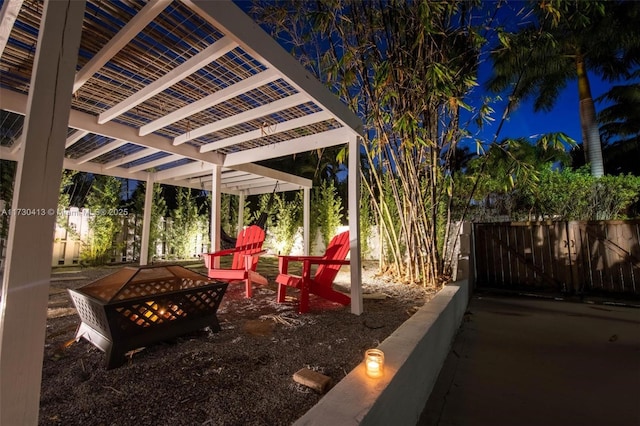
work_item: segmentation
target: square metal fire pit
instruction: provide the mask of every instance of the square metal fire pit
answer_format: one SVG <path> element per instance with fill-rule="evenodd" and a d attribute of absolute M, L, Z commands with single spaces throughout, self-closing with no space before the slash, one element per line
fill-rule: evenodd
<path fill-rule="evenodd" d="M 135 268 L 127 267 L 78 289 L 68 291 L 82 321 L 76 334 L 76 341 L 83 337 L 106 354 L 106 364 L 107 370 L 121 365 L 125 362 L 125 355 L 128 351 L 182 335 L 208 326 L 214 331 L 220 330 L 216 313 L 227 287 L 227 283 L 217 283 L 210 280 L 205 276 L 177 265 L 164 265 Z"/>

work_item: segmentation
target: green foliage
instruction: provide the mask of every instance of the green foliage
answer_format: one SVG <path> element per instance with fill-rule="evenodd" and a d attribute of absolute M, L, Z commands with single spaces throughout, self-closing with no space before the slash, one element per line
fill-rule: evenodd
<path fill-rule="evenodd" d="M 223 193 L 221 196 L 221 210 L 220 221 L 222 230 L 228 235 L 232 237 L 236 236 L 238 232 L 238 205 L 240 197 L 236 195 Z M 254 219 L 251 213 L 248 202 L 245 198 L 243 209 L 243 226 L 249 226 Z M 203 212 L 209 222 L 210 220 L 211 196 L 211 192 L 207 192 L 205 204 Z M 204 235 L 209 235 L 210 230 L 207 230 Z"/>
<path fill-rule="evenodd" d="M 624 85 L 616 85 L 604 95 L 595 100 L 601 102 L 606 101 L 608 105 L 598 113 L 598 120 L 602 137 L 607 144 L 603 149 L 605 168 L 609 174 L 618 174 L 631 173 L 640 177 L 640 137 L 640 82 Z M 634 79 L 640 77 L 640 68 L 635 73 Z"/>
<path fill-rule="evenodd" d="M 4 209 L 8 210 L 12 207 L 13 189 L 17 167 L 17 163 L 9 160 L 0 160 L 0 200 L 4 201 L 5 203 Z M 6 214 L 2 214 L 0 217 L 0 238 L 6 238 L 8 233 L 8 228 L 10 215 Z"/>
<path fill-rule="evenodd" d="M 590 176 L 587 169 L 583 168 L 577 171 L 567 169 L 560 172 L 547 170 L 542 173 L 536 196 L 536 201 L 542 214 L 547 217 L 569 220 L 602 220 L 625 219 L 627 210 L 632 204 L 640 199 L 640 177 L 628 175 L 611 176 L 607 175 L 597 179 Z"/>
<path fill-rule="evenodd" d="M 154 184 L 153 195 L 153 207 L 151 213 L 150 227 L 149 244 L 149 259 L 152 259 L 156 252 L 156 246 L 158 242 L 163 240 L 165 236 L 165 231 L 162 220 L 167 214 L 167 208 L 166 201 L 163 195 L 161 186 L 157 184 Z"/>
<path fill-rule="evenodd" d="M 302 225 L 302 193 L 298 191 L 293 200 L 287 200 L 284 194 L 278 194 L 274 195 L 275 223 L 270 229 L 270 233 L 273 237 L 273 242 L 275 250 L 278 254 L 287 255 L 291 252 L 296 234 Z"/>
<path fill-rule="evenodd" d="M 566 151 L 567 147 L 576 145 L 574 141 L 562 133 L 552 133 L 540 136 L 536 141 L 530 141 L 523 138 L 503 140 L 500 144 L 495 144 L 483 155 L 469 160 L 466 173 L 457 172 L 453 175 L 457 192 L 452 203 L 457 212 L 465 211 L 469 199 L 473 201 L 472 220 L 493 220 L 498 216 L 507 216 L 513 220 L 527 219 L 536 212 L 536 195 L 541 173 L 554 165 L 561 168 L 569 163 L 570 157 Z"/>
<path fill-rule="evenodd" d="M 474 200 L 471 217 L 477 220 L 541 220 L 545 219 L 564 220 L 603 220 L 624 219 L 633 214 L 631 208 L 640 198 L 640 177 L 629 175 L 612 176 L 608 175 L 598 178 L 591 176 L 587 167 L 574 171 L 569 168 L 560 169 L 552 167 L 552 163 L 537 164 L 531 171 L 535 178 L 523 179 L 516 178 L 511 186 L 503 186 L 504 179 L 495 179 L 488 173 L 484 175 L 456 175 L 456 181 L 459 188 L 459 194 L 468 194 L 474 180 L 478 179 L 482 181 L 478 186 Z M 456 209 L 463 208 L 464 201 L 462 196 L 457 199 Z M 503 170 L 496 166 L 495 173 L 500 174 Z"/>
<path fill-rule="evenodd" d="M 153 190 L 151 211 L 149 236 L 148 259 L 153 260 L 156 253 L 156 245 L 165 238 L 165 231 L 162 219 L 167 215 L 167 206 L 166 201 L 163 195 L 162 187 L 158 184 L 154 184 Z M 138 216 L 136 223 L 136 234 L 141 236 L 142 230 L 142 218 L 144 210 L 144 203 L 146 183 L 140 182 L 135 195 L 134 204 L 134 209 Z M 133 250 L 137 253 L 140 249 L 140 244 L 137 240 Z"/>
<path fill-rule="evenodd" d="M 114 247 L 114 240 L 122 226 L 122 217 L 117 213 L 120 202 L 121 181 L 115 177 L 96 175 L 86 202 L 86 207 L 91 211 L 91 216 L 88 221 L 89 229 L 88 241 L 84 242 L 81 254 L 82 261 L 90 264 L 97 265 L 103 264 L 109 261 Z"/>
<path fill-rule="evenodd" d="M 403 221 L 400 220 L 402 213 L 401 209 L 403 205 L 402 203 L 397 203 L 395 199 L 403 199 L 402 194 L 395 195 L 393 187 L 397 180 L 391 173 L 382 174 L 382 189 L 379 204 L 382 211 L 381 218 L 381 222 L 387 237 L 385 240 L 385 245 L 387 249 L 384 253 L 386 258 L 387 262 L 397 263 L 394 257 L 398 251 L 405 251 L 405 244 L 400 237 L 402 230 Z M 395 249 L 389 249 L 391 245 Z"/>
<path fill-rule="evenodd" d="M 15 180 L 15 175 L 17 167 L 17 162 L 6 160 L 0 159 L 0 200 L 4 201 L 9 205 L 11 205 L 12 198 L 13 192 L 13 188 Z"/>
<path fill-rule="evenodd" d="M 67 234 L 67 239 L 79 239 L 79 235 L 76 229 L 69 224 L 69 217 L 64 213 L 69 211 L 71 198 L 69 194 L 68 190 L 74 183 L 74 176 L 79 172 L 68 170 L 63 170 L 62 173 L 58 200 L 56 222 L 57 226 L 66 230 Z"/>
<path fill-rule="evenodd" d="M 360 225 L 360 243 L 362 256 L 366 258 L 369 254 L 371 250 L 369 242 L 372 234 L 374 223 L 371 206 L 371 198 L 369 192 L 361 184 L 360 213 L 360 217 L 359 221 Z"/>
<path fill-rule="evenodd" d="M 338 194 L 337 190 L 332 182 L 323 181 L 320 187 L 314 187 L 311 203 L 312 203 L 312 220 L 315 224 L 312 230 L 320 229 L 321 234 L 325 247 L 329 244 L 330 240 L 336 235 L 338 227 L 341 225 L 343 219 L 342 206 L 342 201 Z"/>
<path fill-rule="evenodd" d="M 247 225 L 251 223 L 255 223 L 259 219 L 262 214 L 266 214 L 267 218 L 265 224 L 265 229 L 269 229 L 274 224 L 274 220 L 273 216 L 276 210 L 275 207 L 275 194 L 263 194 L 259 197 L 258 206 L 258 210 L 253 212 L 249 217 L 250 217 L 249 223 L 245 220 L 245 224 Z"/>
<path fill-rule="evenodd" d="M 198 230 L 198 209 L 195 197 L 192 197 L 191 190 L 184 188 L 179 188 L 176 193 L 176 208 L 170 213 L 171 221 L 171 225 L 169 230 L 170 252 L 172 257 L 179 259 L 184 259 L 189 258 L 192 254 L 192 244 Z"/>
<path fill-rule="evenodd" d="M 590 211 L 592 210 L 591 199 L 593 179 L 588 173 L 584 173 L 584 169 L 580 172 L 575 172 L 569 169 L 565 169 L 561 171 L 554 171 L 549 168 L 542 172 L 541 176 L 540 183 L 537 189 L 537 199 L 538 209 L 542 215 L 548 215 L 552 218 L 556 217 L 569 220 L 588 219 L 591 217 Z"/>
<path fill-rule="evenodd" d="M 238 216 L 237 201 L 238 197 L 230 194 L 221 194 L 221 228 L 229 235 L 235 235 L 237 232 L 237 222 Z M 211 196 L 209 192 L 207 199 L 209 206 Z"/>

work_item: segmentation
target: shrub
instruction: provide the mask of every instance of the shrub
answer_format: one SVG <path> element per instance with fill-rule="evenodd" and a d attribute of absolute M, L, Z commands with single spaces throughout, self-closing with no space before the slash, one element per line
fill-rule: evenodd
<path fill-rule="evenodd" d="M 82 261 L 91 264 L 96 265 L 103 264 L 109 261 L 114 239 L 122 227 L 121 221 L 121 217 L 115 213 L 118 209 L 120 202 L 121 181 L 114 177 L 96 175 L 91 190 L 87 198 L 86 206 L 92 212 L 88 222 L 89 226 L 89 233 L 88 240 L 83 245 L 81 256 Z"/>
<path fill-rule="evenodd" d="M 314 188 L 312 200 L 312 216 L 314 224 L 311 229 L 313 236 L 319 227 L 325 247 L 329 244 L 331 239 L 337 232 L 337 228 L 341 225 L 343 218 L 343 211 L 342 201 L 338 194 L 337 190 L 332 182 L 323 181 L 320 187 Z"/>

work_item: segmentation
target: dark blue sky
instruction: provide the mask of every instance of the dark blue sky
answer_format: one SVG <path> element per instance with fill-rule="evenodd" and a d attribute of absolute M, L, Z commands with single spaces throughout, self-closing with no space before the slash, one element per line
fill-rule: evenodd
<path fill-rule="evenodd" d="M 569 81 L 566 88 L 562 91 L 554 108 L 549 112 L 535 112 L 533 106 L 533 100 L 528 100 L 520 104 L 516 110 L 512 112 L 501 130 L 499 140 L 507 138 L 529 137 L 554 132 L 563 132 L 580 144 L 581 136 L 579 113 L 579 103 L 577 81 Z M 494 105 L 496 121 L 480 133 L 482 139 L 492 140 L 500 118 L 504 110 L 506 102 Z M 609 90 L 615 84 L 603 81 L 595 75 L 590 75 L 592 95 L 595 99 Z M 598 102 L 595 109 L 599 111 L 603 106 Z"/>

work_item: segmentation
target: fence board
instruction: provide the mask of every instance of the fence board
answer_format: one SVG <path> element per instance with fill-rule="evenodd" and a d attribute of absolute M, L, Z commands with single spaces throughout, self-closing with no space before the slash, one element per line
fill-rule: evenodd
<path fill-rule="evenodd" d="M 640 296 L 640 220 L 627 221 L 504 223 L 475 223 L 475 237 L 477 281 L 479 286 L 537 289 L 543 291 L 559 291 L 571 293 L 594 292 Z"/>

